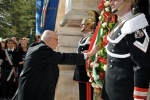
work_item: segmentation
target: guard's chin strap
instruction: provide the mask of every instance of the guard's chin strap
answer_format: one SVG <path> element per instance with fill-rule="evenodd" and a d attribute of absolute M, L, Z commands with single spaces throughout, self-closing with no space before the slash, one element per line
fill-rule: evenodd
<path fill-rule="evenodd" d="M 92 27 L 91 26 L 88 22 L 86 29 L 85 27 L 81 32 L 83 32 Z"/>
<path fill-rule="evenodd" d="M 118 8 L 115 10 L 111 12 L 114 13 L 115 13 L 120 10 L 124 8 L 130 1 L 131 0 L 125 0 L 123 4 Z"/>

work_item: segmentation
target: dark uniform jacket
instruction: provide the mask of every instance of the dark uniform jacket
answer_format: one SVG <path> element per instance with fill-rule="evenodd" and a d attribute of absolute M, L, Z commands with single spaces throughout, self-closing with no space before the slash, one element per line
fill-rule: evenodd
<path fill-rule="evenodd" d="M 89 82 L 89 77 L 87 75 L 86 69 L 86 65 L 77 65 L 75 69 L 74 76 L 73 75 L 73 80 L 81 82 Z M 86 34 L 88 35 L 84 37 L 79 41 L 77 51 L 77 53 L 80 53 L 80 55 L 83 51 L 88 50 L 90 44 L 90 40 L 92 36 L 92 33 L 90 32 Z"/>
<path fill-rule="evenodd" d="M 19 79 L 18 98 L 18 100 L 54 100 L 55 90 L 55 89 L 59 74 L 59 69 L 57 64 L 77 64 L 82 65 L 85 63 L 84 60 L 84 56 L 83 54 L 69 53 L 61 53 L 53 51 L 50 47 L 47 46 L 44 42 L 40 41 L 39 43 L 35 43 L 30 46 L 28 50 L 24 61 L 23 68 L 22 72 Z"/>
<path fill-rule="evenodd" d="M 140 100 L 145 100 L 149 85 L 150 73 L 150 57 L 148 54 L 149 38 L 147 33 L 146 28 L 148 25 L 148 23 L 146 19 L 144 14 L 136 15 L 135 14 L 134 18 L 130 11 L 125 17 L 122 22 L 122 24 L 118 24 L 118 26 L 109 34 L 107 38 L 109 42 L 106 48 L 108 61 L 105 79 L 104 85 L 102 91 L 102 98 L 105 100 L 134 100 L 134 98 L 143 98 Z"/>

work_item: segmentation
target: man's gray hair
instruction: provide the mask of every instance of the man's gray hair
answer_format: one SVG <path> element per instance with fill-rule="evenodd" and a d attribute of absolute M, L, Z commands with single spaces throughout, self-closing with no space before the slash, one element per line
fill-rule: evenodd
<path fill-rule="evenodd" d="M 51 37 L 52 34 L 50 33 L 53 32 L 49 30 L 45 30 L 42 35 L 41 38 L 41 40 L 46 40 Z"/>

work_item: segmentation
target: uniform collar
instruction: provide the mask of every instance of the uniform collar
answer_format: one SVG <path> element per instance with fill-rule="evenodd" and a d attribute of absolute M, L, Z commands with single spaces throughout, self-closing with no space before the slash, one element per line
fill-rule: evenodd
<path fill-rule="evenodd" d="M 126 34 L 130 34 L 140 29 L 142 29 L 146 27 L 147 25 L 148 27 L 148 22 L 145 15 L 142 13 L 138 13 L 140 14 L 133 15 L 135 16 L 126 21 L 122 28 L 121 29 L 121 33 Z"/>
<path fill-rule="evenodd" d="M 8 47 L 8 51 L 12 51 L 13 53 L 14 49 L 15 48 L 10 49 Z"/>
<path fill-rule="evenodd" d="M 124 22 L 128 20 L 133 17 L 133 15 L 131 11 L 129 11 L 129 12 L 123 15 L 122 17 L 118 18 L 119 21 Z"/>
<path fill-rule="evenodd" d="M 85 34 L 84 33 L 84 37 L 89 36 L 87 35 L 92 35 L 93 33 L 93 31 L 91 31 L 89 32 Z"/>

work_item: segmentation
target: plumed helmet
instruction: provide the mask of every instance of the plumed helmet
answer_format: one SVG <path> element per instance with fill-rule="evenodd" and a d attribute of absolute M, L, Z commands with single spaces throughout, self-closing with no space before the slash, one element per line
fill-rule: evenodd
<path fill-rule="evenodd" d="M 149 0 L 132 0 L 133 7 L 131 8 L 138 8 L 139 12 L 143 13 L 147 15 L 149 12 L 149 7 L 150 3 L 149 5 Z"/>
<path fill-rule="evenodd" d="M 91 17 L 93 18 L 84 19 L 82 20 L 81 25 L 86 24 L 88 24 L 91 29 L 94 29 L 97 25 L 99 20 L 98 16 L 99 18 L 99 15 L 96 11 L 92 10 L 87 13 L 93 16 Z"/>
<path fill-rule="evenodd" d="M 89 18 L 87 19 L 83 19 L 81 23 L 81 25 L 85 24 L 90 26 L 89 27 L 93 29 L 95 25 L 95 23 L 93 19 Z"/>
<path fill-rule="evenodd" d="M 135 6 L 133 1 L 133 12 L 137 12 L 134 14 L 141 12 L 139 13 L 144 13 L 147 20 L 150 26 L 150 9 L 149 11 L 150 7 L 149 4 L 150 6 L 150 0 L 132 0 L 136 2 L 136 4 Z M 145 28 L 147 28 L 147 31 L 150 37 L 150 27 L 149 26 Z"/>
<path fill-rule="evenodd" d="M 145 14 L 147 19 L 150 25 L 150 9 L 149 11 L 150 7 L 149 8 L 150 3 L 149 0 L 134 0 L 132 1 L 133 3 L 133 11 L 136 12 L 135 14 L 141 12 L 139 13 L 144 13 Z M 134 10 L 135 10 L 136 11 L 134 11 Z"/>

